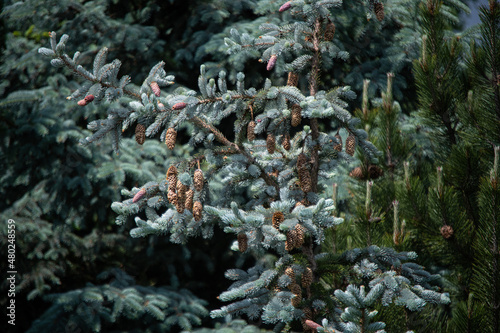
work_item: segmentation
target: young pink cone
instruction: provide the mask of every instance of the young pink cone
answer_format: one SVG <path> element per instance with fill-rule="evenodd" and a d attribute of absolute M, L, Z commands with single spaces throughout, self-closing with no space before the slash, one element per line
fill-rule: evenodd
<path fill-rule="evenodd" d="M 283 12 L 287 10 L 291 7 L 291 1 L 289 1 L 285 3 L 280 7 L 279 12 Z"/>
<path fill-rule="evenodd" d="M 134 195 L 133 199 L 133 203 L 135 203 L 141 199 L 146 193 L 146 190 L 144 189 L 142 189 Z"/>
<path fill-rule="evenodd" d="M 267 69 L 268 71 L 272 70 L 276 63 L 277 57 L 276 55 L 272 55 L 269 60 L 267 65 Z"/>

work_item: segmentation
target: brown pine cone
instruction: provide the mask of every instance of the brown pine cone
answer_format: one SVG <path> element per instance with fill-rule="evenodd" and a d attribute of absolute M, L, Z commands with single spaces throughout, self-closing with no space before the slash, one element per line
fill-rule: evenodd
<path fill-rule="evenodd" d="M 312 282 L 313 278 L 313 273 L 311 269 L 312 268 L 307 267 L 306 268 L 302 274 L 301 281 L 302 287 L 306 288 L 310 286 Z"/>
<path fill-rule="evenodd" d="M 384 18 L 385 14 L 384 10 L 384 6 L 383 3 L 377 2 L 378 3 L 374 3 L 374 11 L 376 16 L 379 21 L 382 21 Z"/>
<path fill-rule="evenodd" d="M 282 212 L 278 211 L 274 213 L 272 217 L 272 225 L 275 229 L 279 230 L 280 223 L 281 224 L 284 220 L 284 215 Z"/>
<path fill-rule="evenodd" d="M 290 282 L 292 283 L 290 284 L 295 283 L 295 273 L 292 267 L 287 267 L 285 270 L 285 275 L 289 276 L 292 282 Z"/>
<path fill-rule="evenodd" d="M 346 139 L 345 146 L 346 146 L 345 149 L 346 153 L 352 156 L 354 155 L 356 146 L 356 140 L 354 136 L 355 135 L 350 134 L 349 135 Z"/>
<path fill-rule="evenodd" d="M 294 104 L 292 105 L 291 116 L 291 125 L 294 127 L 300 125 L 301 121 L 301 113 L 302 109 L 299 104 Z"/>
<path fill-rule="evenodd" d="M 193 207 L 194 190 L 193 189 L 189 189 L 186 193 L 186 197 L 184 207 L 185 205 L 185 209 L 192 211 Z"/>
<path fill-rule="evenodd" d="M 193 206 L 193 214 L 195 221 L 200 221 L 202 218 L 202 211 L 203 207 L 201 202 L 200 201 L 196 201 Z"/>
<path fill-rule="evenodd" d="M 135 130 L 135 139 L 138 144 L 141 145 L 145 142 L 145 133 L 146 129 L 144 125 L 140 124 L 137 124 Z"/>
<path fill-rule="evenodd" d="M 355 178 L 359 180 L 366 180 L 366 178 L 363 172 L 363 171 L 362 167 L 359 167 L 359 166 L 355 168 L 349 173 L 349 176 Z"/>
<path fill-rule="evenodd" d="M 324 38 L 326 41 L 330 41 L 333 40 L 335 34 L 335 30 L 336 28 L 334 23 L 330 21 L 329 22 L 325 29 Z"/>
<path fill-rule="evenodd" d="M 252 121 L 249 122 L 247 128 L 247 137 L 248 141 L 252 141 L 256 138 L 255 133 L 256 122 L 252 120 Z"/>
<path fill-rule="evenodd" d="M 168 149 L 173 150 L 175 146 L 177 133 L 175 129 L 173 128 L 169 128 L 167 131 L 165 138 L 165 142 L 168 148 Z"/>
<path fill-rule="evenodd" d="M 198 192 L 202 191 L 204 184 L 204 178 L 203 173 L 201 169 L 197 169 L 194 173 L 194 179 L 193 181 L 195 189 Z"/>
<path fill-rule="evenodd" d="M 178 201 L 177 199 L 177 195 L 174 191 L 170 190 L 169 189 L 167 196 L 169 202 L 174 205 L 177 206 Z"/>
<path fill-rule="evenodd" d="M 283 135 L 282 144 L 283 148 L 288 151 L 290 150 L 291 146 L 290 137 L 289 133 L 285 133 L 287 134 Z"/>
<path fill-rule="evenodd" d="M 304 243 L 305 233 L 305 228 L 300 224 L 296 224 L 294 228 L 296 235 L 295 247 L 297 248 L 301 247 Z"/>
<path fill-rule="evenodd" d="M 246 252 L 246 251 L 248 248 L 248 236 L 243 232 L 242 232 L 237 235 L 238 247 L 241 253 L 242 252 Z"/>
<path fill-rule="evenodd" d="M 312 191 L 312 181 L 310 173 L 308 169 L 306 168 L 301 168 L 298 172 L 300 186 L 303 192 L 307 193 Z"/>
<path fill-rule="evenodd" d="M 298 73 L 294 72 L 289 72 L 288 75 L 287 86 L 294 86 L 296 87 L 298 83 L 298 79 L 299 79 Z"/>
<path fill-rule="evenodd" d="M 267 136 L 266 142 L 267 150 L 269 154 L 274 154 L 275 150 L 276 140 L 273 134 L 271 133 L 270 132 Z"/>

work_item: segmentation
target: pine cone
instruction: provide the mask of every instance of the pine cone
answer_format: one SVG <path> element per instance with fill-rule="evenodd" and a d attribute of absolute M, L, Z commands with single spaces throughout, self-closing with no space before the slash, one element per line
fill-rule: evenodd
<path fill-rule="evenodd" d="M 306 168 L 301 168 L 298 173 L 300 186 L 303 192 L 307 193 L 312 191 L 312 181 L 310 173 L 308 169 Z"/>
<path fill-rule="evenodd" d="M 186 192 L 186 196 L 185 203 L 184 205 L 185 209 L 192 211 L 193 207 L 194 191 L 195 190 L 190 189 Z"/>
<path fill-rule="evenodd" d="M 356 140 L 354 136 L 355 135 L 350 134 L 349 135 L 346 139 L 346 143 L 345 141 L 346 148 L 345 149 L 346 153 L 352 156 L 354 155 L 356 146 Z"/>
<path fill-rule="evenodd" d="M 167 171 L 166 175 L 167 181 L 170 177 L 174 177 L 177 178 L 177 176 L 178 172 L 176 167 L 174 166 L 176 165 L 171 165 Z"/>
<path fill-rule="evenodd" d="M 143 188 L 135 194 L 133 198 L 132 202 L 135 203 L 141 199 L 146 193 L 146 190 Z"/>
<path fill-rule="evenodd" d="M 378 3 L 374 3 L 374 11 L 376 16 L 379 21 L 381 21 L 383 20 L 385 15 L 384 11 L 384 7 L 383 3 L 377 2 Z"/>
<path fill-rule="evenodd" d="M 370 165 L 368 168 L 368 173 L 371 179 L 377 179 L 383 175 L 384 173 L 383 169 L 376 165 Z"/>
<path fill-rule="evenodd" d="M 179 179 L 176 184 L 176 190 L 178 198 L 178 201 L 184 206 L 185 199 L 186 197 L 186 193 L 189 188 L 188 186 L 183 184 Z"/>
<path fill-rule="evenodd" d="M 289 151 L 291 147 L 290 137 L 289 133 L 285 133 L 287 134 L 283 135 L 282 143 L 282 147 L 286 150 Z"/>
<path fill-rule="evenodd" d="M 88 104 L 94 100 L 94 95 L 90 94 L 86 96 L 85 97 L 85 98 L 77 102 L 78 105 L 80 106 L 84 106 Z"/>
<path fill-rule="evenodd" d="M 255 132 L 256 122 L 252 120 L 252 121 L 249 122 L 247 128 L 247 137 L 248 141 L 253 141 L 255 138 Z"/>
<path fill-rule="evenodd" d="M 173 150 L 175 146 L 177 133 L 175 129 L 173 128 L 168 128 L 165 139 L 165 142 L 168 148 L 168 149 Z"/>
<path fill-rule="evenodd" d="M 290 72 L 288 73 L 287 86 L 295 86 L 295 88 L 298 84 L 298 80 L 299 78 L 298 73 L 294 72 Z"/>
<path fill-rule="evenodd" d="M 452 227 L 448 225 L 442 226 L 440 230 L 443 237 L 443 238 L 448 239 L 452 237 L 454 232 Z"/>
<path fill-rule="evenodd" d="M 237 235 L 238 247 L 241 253 L 242 252 L 246 252 L 246 251 L 248 248 L 248 236 L 243 232 L 242 232 Z"/>
<path fill-rule="evenodd" d="M 285 275 L 289 276 L 292 282 L 290 282 L 292 283 L 290 284 L 295 283 L 295 273 L 292 267 L 287 267 L 285 270 Z"/>
<path fill-rule="evenodd" d="M 177 181 L 177 170 L 175 166 L 176 165 L 173 165 L 169 167 L 169 168 L 166 175 L 166 178 L 169 184 L 169 186 L 168 190 L 171 191 L 175 192 L 176 191 Z"/>
<path fill-rule="evenodd" d="M 276 140 L 273 134 L 271 133 L 270 132 L 267 136 L 266 142 L 267 150 L 269 154 L 274 154 L 275 150 Z"/>
<path fill-rule="evenodd" d="M 197 192 L 198 192 L 202 191 L 204 184 L 204 178 L 203 173 L 201 169 L 197 169 L 194 173 L 194 178 L 193 183 L 194 181 L 194 187 Z"/>
<path fill-rule="evenodd" d="M 297 248 L 301 247 L 304 243 L 305 232 L 305 228 L 300 224 L 296 224 L 294 229 L 296 233 L 296 237 L 295 246 Z"/>
<path fill-rule="evenodd" d="M 146 129 L 144 125 L 140 124 L 137 124 L 135 130 L 135 139 L 138 144 L 141 145 L 145 142 L 145 133 Z"/>
<path fill-rule="evenodd" d="M 155 95 L 155 96 L 159 97 L 161 92 L 160 88 L 157 82 L 154 81 L 150 83 L 150 86 L 152 90 Z"/>
<path fill-rule="evenodd" d="M 310 308 L 303 308 L 302 310 L 304 314 L 304 316 L 301 320 L 302 325 L 304 333 L 305 332 L 316 332 L 316 329 L 310 328 L 312 327 L 307 324 L 312 321 L 313 316 L 312 312 Z"/>
<path fill-rule="evenodd" d="M 193 206 L 193 214 L 195 221 L 200 221 L 202 218 L 202 209 L 203 207 L 201 202 L 200 201 L 196 201 Z"/>
<path fill-rule="evenodd" d="M 281 224 L 284 220 L 284 215 L 282 212 L 278 211 L 274 213 L 272 217 L 272 225 L 275 229 L 279 230 L 280 223 Z"/>
<path fill-rule="evenodd" d="M 296 166 L 297 170 L 304 169 L 302 168 L 307 168 L 307 162 L 308 160 L 305 154 L 304 153 L 300 153 L 297 158 Z"/>
<path fill-rule="evenodd" d="M 306 288 L 310 286 L 312 282 L 313 278 L 313 274 L 311 268 L 307 267 L 306 268 L 302 274 L 301 281 L 302 287 Z"/>
<path fill-rule="evenodd" d="M 176 209 L 179 214 L 182 214 L 184 212 L 185 208 L 184 202 L 178 199 L 176 205 Z"/>
<path fill-rule="evenodd" d="M 343 144 L 342 143 L 342 139 L 339 133 L 337 131 L 337 135 L 336 133 L 335 138 L 337 139 L 338 143 L 334 145 L 334 149 L 340 152 L 342 151 Z"/>
<path fill-rule="evenodd" d="M 289 1 L 285 2 L 279 9 L 279 12 L 282 12 L 288 10 L 291 6 L 291 1 Z"/>
<path fill-rule="evenodd" d="M 267 69 L 268 71 L 272 70 L 276 63 L 277 59 L 277 55 L 271 55 L 270 59 L 268 60 Z"/>
<path fill-rule="evenodd" d="M 324 39 L 327 41 L 329 41 L 333 40 L 336 28 L 334 23 L 330 21 L 329 22 L 326 26 L 324 35 Z"/>
<path fill-rule="evenodd" d="M 286 233 L 285 251 L 290 251 L 294 249 L 295 248 L 296 238 L 296 234 L 294 230 L 291 230 Z"/>
<path fill-rule="evenodd" d="M 292 105 L 291 116 L 291 125 L 294 127 L 300 125 L 301 121 L 301 113 L 302 109 L 299 104 L 294 104 Z"/>
<path fill-rule="evenodd" d="M 295 296 L 296 297 L 293 297 L 291 301 L 293 306 L 297 308 L 300 304 L 302 299 L 302 290 L 300 286 L 298 284 L 294 283 L 289 286 L 290 290 Z"/>
<path fill-rule="evenodd" d="M 184 109 L 187 105 L 187 103 L 183 102 L 179 102 L 177 103 L 172 106 L 172 110 L 179 110 Z"/>
<path fill-rule="evenodd" d="M 167 196 L 168 201 L 172 204 L 176 206 L 177 206 L 178 201 L 177 199 L 177 195 L 174 191 L 170 190 L 169 189 Z"/>
<path fill-rule="evenodd" d="M 361 167 L 357 167 L 352 170 L 351 171 L 349 174 L 350 177 L 355 178 L 359 180 L 366 180 L 366 178 Z"/>

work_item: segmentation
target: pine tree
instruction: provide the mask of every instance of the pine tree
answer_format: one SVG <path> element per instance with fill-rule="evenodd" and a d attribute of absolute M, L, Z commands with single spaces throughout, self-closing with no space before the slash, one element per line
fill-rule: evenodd
<path fill-rule="evenodd" d="M 234 250 L 242 249 L 242 234 L 246 235 L 244 248 L 256 258 L 256 264 L 247 270 L 231 269 L 225 275 L 235 282 L 218 298 L 231 304 L 211 312 L 212 318 L 243 313 L 252 319 L 260 318 L 277 330 L 298 327 L 308 330 L 320 327 L 312 322 L 323 319 L 323 327 L 348 331 L 351 326 L 366 330 L 380 330 L 386 324 L 373 321 L 375 304 L 386 306 L 394 302 L 412 311 L 422 310 L 426 303 L 445 304 L 449 302 L 448 296 L 432 290 L 432 281 L 438 277 L 427 272 L 421 266 L 407 261 L 417 258 L 414 252 L 398 252 L 393 249 L 374 245 L 337 254 L 319 253 L 327 230 L 341 223 L 343 219 L 333 216 L 334 201 L 325 197 L 325 190 L 339 163 L 350 160 L 357 148 L 375 165 L 380 152 L 367 139 L 367 133 L 358 127 L 360 120 L 351 116 L 346 100 L 356 96 L 348 87 L 338 87 L 329 91 L 321 90 L 320 78 L 328 61 L 347 56 L 332 43 L 330 27 L 340 1 L 284 2 L 279 11 L 291 16 L 286 24 L 263 23 L 260 28 L 265 32 L 257 39 L 233 29 L 225 41 L 230 53 L 260 52 L 264 69 L 292 72 L 308 79 L 307 89 L 303 91 L 293 85 L 275 85 L 268 78 L 262 88 L 246 88 L 245 75 L 238 72 L 234 89 L 230 89 L 225 71 L 212 78 L 201 65 L 197 91 L 182 87 L 171 89 L 176 79 L 167 73 L 162 61 L 153 66 L 140 87 L 131 86 L 129 75 L 119 76 L 120 60 L 107 61 L 107 48 L 98 52 L 90 70 L 78 64 L 77 54 L 71 57 L 66 53 L 69 36 L 50 33 L 51 46 L 38 49 L 40 53 L 51 58 L 52 65 L 67 67 L 85 82 L 71 95 L 74 100 L 84 98 L 81 106 L 109 104 L 107 118 L 90 122 L 88 126 L 94 133 L 79 142 L 84 146 L 110 136 L 113 149 L 118 153 L 124 130 L 138 123 L 146 126 L 145 137 L 157 136 L 171 148 L 180 143 L 171 133 L 189 129 L 190 142 L 197 152 L 171 163 L 179 172 L 162 179 L 151 179 L 144 184 L 121 192 L 130 199 L 113 203 L 112 208 L 118 214 L 117 223 L 122 225 L 128 216 L 135 216 L 136 228 L 130 231 L 133 237 L 167 234 L 173 243 L 185 243 L 193 235 L 212 239 L 215 225 L 235 237 Z M 352 273 L 347 274 L 348 285 L 325 285 L 321 282 L 340 267 L 352 267 Z M 234 119 L 234 138 L 229 138 L 218 128 L 228 116 Z M 339 140 L 335 136 L 339 128 L 348 133 L 343 152 L 336 149 Z M 292 131 L 292 110 L 294 105 L 300 106 L 301 123 Z M 194 191 L 192 210 L 181 209 L 187 191 Z M 292 133 L 289 150 L 276 143 L 275 139 Z M 329 119 L 335 131 L 325 132 L 320 126 L 321 119 Z M 390 112 L 392 97 L 386 96 L 386 112 Z M 249 199 L 244 202 L 239 195 L 244 188 Z M 289 267 L 302 282 L 292 281 Z M 375 14 L 382 20 L 381 7 L 378 3 Z M 346 305 L 344 312 L 338 315 L 336 309 Z M 206 186 L 200 186 L 200 169 Z M 245 132 L 251 127 L 252 136 Z M 110 104 L 119 100 L 121 104 Z"/>

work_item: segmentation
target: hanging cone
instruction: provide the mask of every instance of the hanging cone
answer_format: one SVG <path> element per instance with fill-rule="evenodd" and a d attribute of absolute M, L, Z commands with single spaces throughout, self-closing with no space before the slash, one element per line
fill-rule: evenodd
<path fill-rule="evenodd" d="M 346 139 L 345 145 L 346 145 L 345 149 L 346 153 L 352 156 L 354 155 L 356 146 L 356 140 L 354 136 L 355 135 L 350 134 L 349 135 Z"/>
<path fill-rule="evenodd" d="M 276 140 L 273 134 L 269 133 L 267 136 L 266 142 L 267 150 L 269 154 L 274 154 L 275 150 Z"/>
<path fill-rule="evenodd" d="M 284 220 L 284 215 L 283 213 L 278 211 L 279 212 L 275 212 L 272 217 L 272 225 L 275 229 L 279 230 L 280 223 L 281 224 Z"/>
<path fill-rule="evenodd" d="M 383 3 L 377 2 L 378 3 L 374 3 L 374 11 L 376 16 L 379 21 L 382 21 L 384 18 L 385 14 L 384 10 L 384 6 Z"/>
<path fill-rule="evenodd" d="M 255 132 L 256 122 L 252 120 L 252 121 L 249 122 L 247 128 L 247 137 L 248 141 L 253 141 L 255 138 Z"/>
<path fill-rule="evenodd" d="M 342 151 L 343 144 L 342 143 L 342 139 L 339 133 L 337 131 L 337 135 L 336 133 L 335 138 L 337 139 L 338 143 L 334 145 L 334 149 L 340 152 Z"/>
<path fill-rule="evenodd" d="M 282 147 L 286 150 L 289 151 L 291 147 L 290 137 L 289 133 L 285 133 L 287 134 L 283 135 L 282 143 Z"/>
<path fill-rule="evenodd" d="M 300 224 L 296 224 L 294 230 L 296 235 L 295 244 L 295 248 L 300 248 L 304 243 L 305 232 L 305 228 Z"/>
<path fill-rule="evenodd" d="M 289 276 L 291 280 L 292 281 L 290 285 L 293 283 L 295 283 L 295 273 L 292 267 L 287 267 L 285 270 L 285 275 Z"/>
<path fill-rule="evenodd" d="M 184 205 L 185 209 L 192 211 L 193 207 L 194 190 L 190 189 L 186 192 L 185 204 Z"/>
<path fill-rule="evenodd" d="M 310 173 L 308 169 L 306 168 L 302 168 L 298 173 L 300 186 L 303 192 L 307 193 L 312 191 L 312 181 Z"/>
<path fill-rule="evenodd" d="M 176 206 L 177 206 L 178 201 L 177 199 L 177 195 L 174 191 L 170 190 L 169 189 L 167 196 L 168 201 L 172 204 Z"/>
<path fill-rule="evenodd" d="M 145 142 L 145 133 L 146 129 L 144 125 L 140 124 L 137 124 L 135 130 L 135 139 L 138 144 L 141 145 Z"/>
<path fill-rule="evenodd" d="M 193 181 L 195 189 L 198 192 L 202 191 L 204 183 L 204 178 L 203 173 L 201 169 L 197 169 L 194 173 L 194 179 Z"/>
<path fill-rule="evenodd" d="M 299 78 L 298 73 L 294 72 L 290 72 L 288 73 L 287 86 L 295 86 L 295 88 L 298 84 L 298 80 Z"/>
<path fill-rule="evenodd" d="M 193 206 L 193 214 L 195 221 L 200 221 L 202 218 L 202 209 L 203 207 L 201 202 L 200 201 L 196 201 Z"/>
<path fill-rule="evenodd" d="M 286 251 L 290 251 L 294 249 L 295 245 L 296 237 L 294 230 L 291 230 L 286 233 L 285 249 Z"/>
<path fill-rule="evenodd" d="M 327 41 L 329 41 L 333 40 L 336 28 L 334 23 L 329 20 L 329 22 L 326 26 L 324 35 L 324 39 Z"/>
<path fill-rule="evenodd" d="M 307 267 L 306 268 L 302 274 L 301 281 L 302 287 L 306 288 L 310 286 L 312 282 L 313 278 L 313 274 L 311 268 Z"/>
<path fill-rule="evenodd" d="M 294 104 L 292 105 L 291 116 L 291 125 L 294 127 L 300 125 L 301 121 L 301 112 L 302 108 L 298 104 Z"/>
<path fill-rule="evenodd" d="M 298 284 L 294 283 L 290 285 L 290 291 L 296 296 L 294 297 L 293 297 L 291 301 L 293 306 L 297 308 L 300 304 L 302 299 L 302 290 L 300 286 Z"/>
<path fill-rule="evenodd" d="M 188 186 L 183 184 L 179 179 L 176 184 L 176 190 L 178 198 L 183 207 L 185 201 L 186 193 L 189 188 Z"/>
<path fill-rule="evenodd" d="M 175 146 L 177 133 L 175 129 L 173 128 L 168 128 L 165 138 L 165 144 L 167 145 L 168 149 L 173 150 Z"/>
<path fill-rule="evenodd" d="M 246 252 L 246 251 L 248 248 L 248 236 L 243 232 L 242 232 L 237 235 L 238 247 L 241 253 L 242 252 Z"/>
<path fill-rule="evenodd" d="M 168 191 L 176 192 L 177 180 L 177 170 L 175 165 L 170 166 L 167 172 L 166 176 L 167 182 L 168 180 L 169 186 Z"/>
<path fill-rule="evenodd" d="M 321 327 L 320 325 L 316 326 L 313 329 L 309 324 L 308 326 L 309 322 L 312 322 L 313 316 L 312 310 L 309 308 L 307 307 L 302 309 L 304 316 L 301 320 L 302 325 L 304 332 L 316 332 L 316 328 Z"/>

